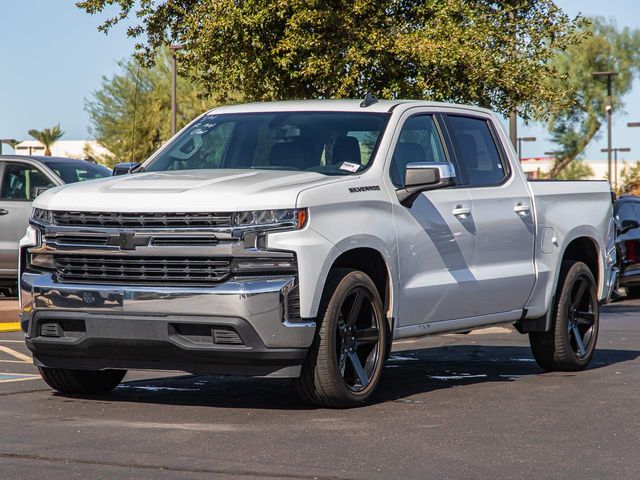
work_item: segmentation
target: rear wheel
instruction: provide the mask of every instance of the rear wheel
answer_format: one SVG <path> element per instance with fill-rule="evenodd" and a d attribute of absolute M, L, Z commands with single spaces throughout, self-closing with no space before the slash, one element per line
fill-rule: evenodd
<path fill-rule="evenodd" d="M 364 272 L 347 269 L 335 269 L 330 272 L 321 303 L 318 319 L 318 331 L 304 363 L 301 375 L 297 382 L 297 389 L 300 395 L 306 402 L 319 406 L 347 408 L 364 404 L 374 392 L 380 380 L 386 356 L 388 341 L 388 331 L 381 298 L 372 280 Z"/>
<path fill-rule="evenodd" d="M 59 392 L 73 394 L 102 394 L 107 393 L 114 389 L 122 380 L 126 374 L 126 370 L 79 370 L 39 367 L 38 368 L 42 377 L 48 385 Z"/>
<path fill-rule="evenodd" d="M 557 302 L 554 308 L 554 321 L 550 332 L 533 332 L 529 334 L 530 342 L 534 357 L 541 368 L 548 371 L 574 371 L 581 370 L 587 367 L 593 355 L 597 340 L 599 325 L 599 307 L 596 290 L 596 282 L 589 268 L 583 262 L 565 261 L 562 265 L 559 283 L 556 295 Z"/>

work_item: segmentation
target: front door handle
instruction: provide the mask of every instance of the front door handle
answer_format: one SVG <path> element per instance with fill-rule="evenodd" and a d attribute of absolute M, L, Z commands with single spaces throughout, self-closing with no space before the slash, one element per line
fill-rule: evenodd
<path fill-rule="evenodd" d="M 0 209 L 0 216 L 3 216 L 8 214 L 9 212 L 8 210 L 4 209 Z"/>
<path fill-rule="evenodd" d="M 464 218 L 465 218 L 470 215 L 471 211 L 471 208 L 462 206 L 463 205 L 457 205 L 452 211 L 453 215 L 457 217 Z"/>
<path fill-rule="evenodd" d="M 530 206 L 528 205 L 523 204 L 522 202 L 518 202 L 514 208 L 514 212 L 518 214 L 519 215 L 523 216 L 527 215 L 530 211 Z"/>

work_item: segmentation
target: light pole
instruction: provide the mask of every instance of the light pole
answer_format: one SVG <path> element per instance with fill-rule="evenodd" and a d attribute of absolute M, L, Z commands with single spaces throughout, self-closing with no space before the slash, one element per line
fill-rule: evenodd
<path fill-rule="evenodd" d="M 640 127 L 640 122 L 628 122 L 627 125 L 627 127 Z"/>
<path fill-rule="evenodd" d="M 607 85 L 608 105 L 606 106 L 608 134 L 608 147 L 607 151 L 608 155 L 608 180 L 611 185 L 611 169 L 612 137 L 612 78 L 618 75 L 618 72 L 608 71 L 603 72 L 593 72 L 592 75 L 595 78 L 599 78 L 606 77 L 607 81 Z"/>
<path fill-rule="evenodd" d="M 522 142 L 532 142 L 536 141 L 536 137 L 518 137 L 516 138 L 517 142 L 517 146 L 519 162 L 521 163 L 522 161 Z"/>
<path fill-rule="evenodd" d="M 171 112 L 171 136 L 175 135 L 176 131 L 177 107 L 177 63 L 176 52 L 183 47 L 181 44 L 173 44 L 168 47 L 171 51 L 172 57 L 172 89 Z"/>
<path fill-rule="evenodd" d="M 618 173 L 617 164 L 618 160 L 617 157 L 618 152 L 629 152 L 632 150 L 627 147 L 615 147 L 617 148 L 607 149 L 603 148 L 600 152 L 608 152 L 610 157 L 611 152 L 615 153 L 614 154 L 614 190 L 617 190 L 618 178 Z"/>

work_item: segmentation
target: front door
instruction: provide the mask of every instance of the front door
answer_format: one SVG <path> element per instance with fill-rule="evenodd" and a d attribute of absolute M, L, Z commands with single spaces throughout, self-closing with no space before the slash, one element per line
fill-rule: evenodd
<path fill-rule="evenodd" d="M 397 235 L 399 276 L 398 307 L 398 327 L 472 316 L 475 310 L 473 304 L 467 300 L 475 285 L 475 277 L 471 270 L 474 258 L 474 219 L 470 214 L 472 207 L 468 188 L 452 187 L 421 193 L 409 209 L 394 201 L 393 216 Z M 450 161 L 442 140 L 441 130 L 434 116 L 426 113 L 407 116 L 397 139 L 390 167 L 390 179 L 396 189 L 404 185 L 404 171 L 407 163 L 443 162 Z"/>
<path fill-rule="evenodd" d="M 17 275 L 18 249 L 19 240 L 24 236 L 32 208 L 31 203 L 40 189 L 55 186 L 53 182 L 41 171 L 29 163 L 5 161 L 0 163 L 0 276 L 5 277 Z"/>

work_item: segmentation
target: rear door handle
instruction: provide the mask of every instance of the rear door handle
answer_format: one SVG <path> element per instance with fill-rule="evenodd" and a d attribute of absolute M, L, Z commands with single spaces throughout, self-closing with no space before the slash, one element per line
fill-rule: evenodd
<path fill-rule="evenodd" d="M 8 214 L 9 212 L 8 210 L 4 209 L 0 209 L 0 216 L 3 216 Z"/>
<path fill-rule="evenodd" d="M 463 207 L 462 205 L 457 205 L 452 211 L 453 215 L 457 217 L 465 218 L 470 215 L 471 211 L 471 208 L 467 207 Z"/>
<path fill-rule="evenodd" d="M 528 205 L 523 204 L 522 202 L 518 202 L 514 208 L 514 212 L 518 214 L 519 215 L 523 216 L 527 215 L 530 211 L 530 206 Z"/>

